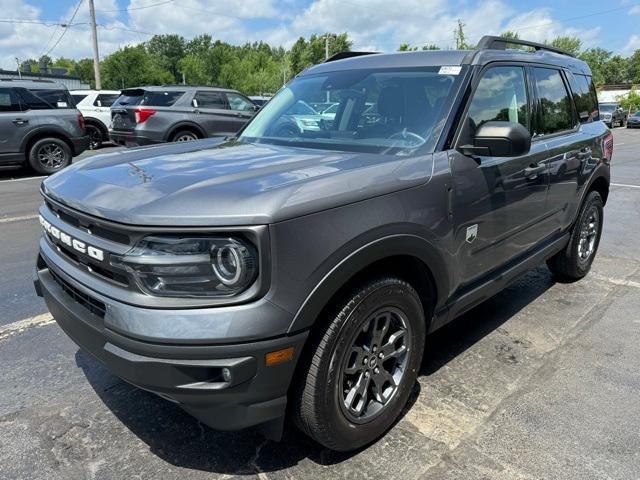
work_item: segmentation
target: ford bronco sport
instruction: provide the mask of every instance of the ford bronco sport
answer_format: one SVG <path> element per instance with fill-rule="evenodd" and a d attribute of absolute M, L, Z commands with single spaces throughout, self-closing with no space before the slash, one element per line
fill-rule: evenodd
<path fill-rule="evenodd" d="M 234 429 L 255 426 L 272 439 L 280 436 L 286 411 L 305 433 L 331 449 L 350 450 L 369 444 L 391 427 L 406 403 L 419 371 L 427 335 L 497 292 L 520 275 L 544 261 L 558 279 L 572 281 L 587 275 L 598 247 L 609 188 L 612 135 L 598 117 L 597 102 L 588 65 L 564 52 L 531 42 L 514 41 L 534 51 L 507 49 L 503 38 L 485 37 L 475 51 L 432 51 L 396 54 L 348 54 L 306 70 L 278 93 L 236 137 L 173 144 L 95 157 L 48 178 L 42 185 L 41 223 L 44 227 L 34 284 L 62 329 L 116 375 L 175 403 L 214 429 Z M 332 120 L 317 119 L 317 129 L 282 129 L 282 120 L 295 123 L 288 111 L 295 102 L 323 102 L 328 98 L 339 105 Z"/>

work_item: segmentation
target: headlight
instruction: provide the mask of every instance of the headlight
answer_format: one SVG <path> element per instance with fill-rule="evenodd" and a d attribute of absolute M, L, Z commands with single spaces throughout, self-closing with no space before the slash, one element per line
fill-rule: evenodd
<path fill-rule="evenodd" d="M 111 255 L 112 266 L 123 268 L 133 277 L 140 288 L 148 294 L 159 296 L 178 297 L 227 297 L 236 295 L 247 289 L 256 280 L 258 262 L 256 249 L 248 242 L 240 238 L 208 237 L 144 237 L 134 248 L 122 256 Z"/>

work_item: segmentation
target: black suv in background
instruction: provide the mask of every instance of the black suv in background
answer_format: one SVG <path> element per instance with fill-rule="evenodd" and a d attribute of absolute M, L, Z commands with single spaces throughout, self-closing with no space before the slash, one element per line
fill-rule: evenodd
<path fill-rule="evenodd" d="M 175 403 L 211 427 L 230 430 L 256 425 L 273 439 L 280 436 L 286 411 L 305 433 L 331 449 L 352 450 L 372 442 L 394 424 L 412 393 L 422 360 L 426 336 L 504 288 L 521 275 L 545 261 L 558 280 L 575 281 L 587 275 L 597 252 L 609 189 L 613 136 L 600 120 L 589 65 L 557 49 L 521 40 L 508 40 L 538 51 L 507 50 L 504 38 L 484 37 L 475 51 L 425 51 L 389 54 L 346 54 L 306 70 L 286 85 L 235 138 L 207 140 L 99 155 L 66 169 L 43 183 L 40 213 L 43 230 L 34 284 L 61 328 L 120 377 Z M 295 105 L 328 101 L 339 103 L 331 120 L 291 112 Z M 282 129 L 283 122 L 309 123 L 305 129 Z"/>
<path fill-rule="evenodd" d="M 65 86 L 49 81 L 11 80 L 3 79 L 0 82 L 0 167 L 18 167 L 28 164 L 38 173 L 47 175 L 62 169 L 71 163 L 72 157 L 81 154 L 89 145 L 89 138 L 86 134 L 83 116 L 76 108 L 74 102 Z"/>
<path fill-rule="evenodd" d="M 111 107 L 112 124 L 109 133 L 111 140 L 121 145 L 130 146 L 147 145 L 168 142 L 180 142 L 215 136 L 233 135 L 254 115 L 258 108 L 249 98 L 234 90 L 212 87 L 176 85 L 174 86 L 151 86 L 123 90 L 121 95 Z"/>

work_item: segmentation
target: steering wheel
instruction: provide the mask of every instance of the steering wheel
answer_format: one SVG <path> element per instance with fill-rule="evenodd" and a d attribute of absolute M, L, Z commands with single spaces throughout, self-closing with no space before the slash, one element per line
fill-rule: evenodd
<path fill-rule="evenodd" d="M 412 138 L 418 141 L 416 142 L 419 143 L 423 143 L 427 140 L 426 139 L 419 135 L 413 132 L 409 131 L 406 128 L 401 131 L 393 134 L 388 137 L 390 139 L 398 139 L 407 140 L 408 138 Z"/>

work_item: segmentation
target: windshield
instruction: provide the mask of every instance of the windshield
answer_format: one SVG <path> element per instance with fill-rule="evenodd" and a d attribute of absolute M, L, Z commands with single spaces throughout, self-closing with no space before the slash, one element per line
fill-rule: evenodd
<path fill-rule="evenodd" d="M 443 125 L 443 107 L 456 81 L 460 68 L 423 67 L 406 69 L 349 70 L 297 77 L 285 87 L 263 108 L 243 131 L 240 139 L 244 141 L 299 146 L 309 148 L 386 153 L 399 152 L 419 147 L 436 139 Z"/>
<path fill-rule="evenodd" d="M 617 105 L 615 104 L 600 104 L 599 107 L 600 111 L 605 112 L 610 112 L 614 111 L 617 107 Z"/>

